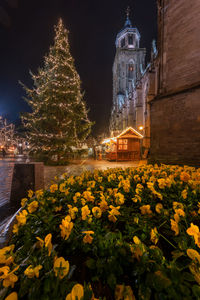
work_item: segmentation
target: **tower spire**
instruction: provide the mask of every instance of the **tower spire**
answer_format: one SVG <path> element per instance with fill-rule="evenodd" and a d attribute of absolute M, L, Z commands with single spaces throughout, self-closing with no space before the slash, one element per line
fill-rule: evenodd
<path fill-rule="evenodd" d="M 129 18 L 131 10 L 129 5 L 126 10 L 126 14 L 127 18 L 126 17 L 125 27 L 132 27 L 132 26 L 131 22 Z"/>
<path fill-rule="evenodd" d="M 127 19 L 129 19 L 130 13 L 130 6 L 128 6 L 126 10 Z"/>

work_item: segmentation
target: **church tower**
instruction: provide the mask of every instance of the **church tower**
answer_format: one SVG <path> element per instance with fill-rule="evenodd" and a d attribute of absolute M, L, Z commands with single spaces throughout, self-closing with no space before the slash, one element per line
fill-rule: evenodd
<path fill-rule="evenodd" d="M 110 131 L 112 136 L 118 135 L 121 131 L 130 126 L 134 128 L 136 127 L 136 101 L 135 97 L 136 85 L 140 80 L 144 73 L 145 61 L 146 50 L 144 48 L 140 48 L 140 34 L 137 28 L 133 27 L 129 17 L 130 13 L 130 9 L 128 7 L 126 20 L 124 26 L 121 31 L 117 34 L 116 41 L 116 53 L 113 66 L 113 105 L 111 114 L 110 127 Z"/>

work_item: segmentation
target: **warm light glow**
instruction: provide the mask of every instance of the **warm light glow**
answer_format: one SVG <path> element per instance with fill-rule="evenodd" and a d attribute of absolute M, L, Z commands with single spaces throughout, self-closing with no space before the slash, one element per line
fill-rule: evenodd
<path fill-rule="evenodd" d="M 139 126 L 139 130 L 143 130 L 145 128 L 143 126 Z"/>
<path fill-rule="evenodd" d="M 143 138 L 143 135 L 133 128 L 131 127 L 126 128 L 121 134 L 120 132 L 120 136 L 119 134 L 116 138 L 118 138 L 125 134 L 126 132 L 130 130 L 137 134 L 139 137 Z"/>
<path fill-rule="evenodd" d="M 109 138 L 105 139 L 100 143 L 102 144 L 107 144 L 111 142 L 117 142 L 117 140 L 114 136 L 113 138 Z"/>

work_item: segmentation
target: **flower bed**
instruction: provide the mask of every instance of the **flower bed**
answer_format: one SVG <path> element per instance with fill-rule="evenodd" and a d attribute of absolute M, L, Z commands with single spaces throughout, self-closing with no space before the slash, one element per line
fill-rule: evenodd
<path fill-rule="evenodd" d="M 120 169 L 111 169 L 104 171 L 87 172 L 77 177 L 65 177 L 58 183 L 51 185 L 50 190 L 33 192 L 29 191 L 27 199 L 22 199 L 23 210 L 17 216 L 9 246 L 0 250 L 0 257 L 1 299 L 59 300 L 84 299 L 198 299 L 200 295 L 200 234 L 199 230 L 200 222 L 200 169 L 188 167 L 147 165 L 136 168 Z"/>

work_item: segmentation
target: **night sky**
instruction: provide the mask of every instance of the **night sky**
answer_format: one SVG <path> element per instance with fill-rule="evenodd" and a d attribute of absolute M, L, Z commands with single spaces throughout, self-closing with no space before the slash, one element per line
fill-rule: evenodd
<path fill-rule="evenodd" d="M 44 55 L 49 51 L 49 46 L 53 43 L 54 31 L 54 26 L 58 21 L 59 17 L 62 17 L 65 25 L 70 32 L 69 38 L 70 42 L 71 53 L 75 60 L 76 68 L 81 78 L 82 83 L 82 87 L 85 92 L 85 100 L 90 111 L 89 116 L 91 120 L 96 122 L 93 132 L 97 134 L 101 133 L 108 128 L 110 113 L 112 102 L 112 69 L 115 53 L 115 40 L 117 33 L 123 28 L 126 16 L 125 11 L 128 5 L 132 8 L 130 18 L 133 25 L 137 27 L 141 35 L 141 42 L 140 47 L 147 47 L 147 62 L 149 58 L 152 40 L 156 38 L 157 21 L 156 12 L 156 0 L 38 0 L 0 0 L 0 115 L 2 115 L 12 122 L 16 121 L 19 117 L 19 112 L 30 110 L 23 99 L 24 92 L 18 81 L 20 80 L 28 86 L 32 88 L 32 81 L 28 71 L 30 70 L 35 74 L 39 66 L 42 66 Z"/>

